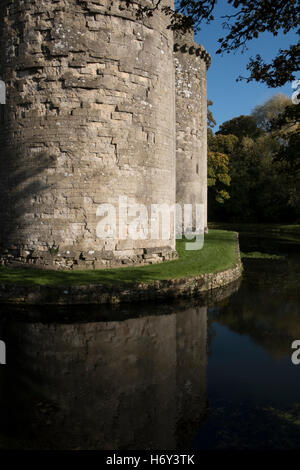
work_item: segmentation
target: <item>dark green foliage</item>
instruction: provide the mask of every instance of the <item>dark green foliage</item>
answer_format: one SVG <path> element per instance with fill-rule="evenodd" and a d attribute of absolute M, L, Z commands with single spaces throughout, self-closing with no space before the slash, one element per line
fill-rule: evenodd
<path fill-rule="evenodd" d="M 215 137 L 209 136 L 209 149 L 215 152 L 225 152 L 229 157 L 229 174 L 231 181 L 228 191 L 230 197 L 226 199 L 222 205 L 215 203 L 215 199 L 209 190 L 209 220 L 249 222 L 296 222 L 300 216 L 300 139 L 298 118 L 299 110 L 299 105 L 289 106 L 290 100 L 280 95 L 272 98 L 262 105 L 255 108 L 252 116 L 242 116 L 223 123 Z"/>
<path fill-rule="evenodd" d="M 280 146 L 274 157 L 274 161 L 281 166 L 286 181 L 289 197 L 289 206 L 293 207 L 297 216 L 300 216 L 300 118 L 300 104 L 287 106 L 285 109 L 278 117 L 271 122 L 271 127 L 274 135 L 279 136 L 280 140 Z"/>
<path fill-rule="evenodd" d="M 234 13 L 225 17 L 224 26 L 228 30 L 228 34 L 223 38 L 219 39 L 220 47 L 217 53 L 227 53 L 240 49 L 245 50 L 248 42 L 253 39 L 258 38 L 261 33 L 268 32 L 276 36 L 282 31 L 286 34 L 291 31 L 296 31 L 300 23 L 300 5 L 299 0 L 228 0 L 229 4 L 237 10 Z M 292 44 L 289 49 L 279 50 L 277 54 L 270 63 L 266 63 L 260 55 L 250 59 L 247 68 L 250 73 L 248 77 L 246 77 L 247 81 L 256 81 L 265 83 L 271 87 L 277 87 L 282 86 L 289 81 L 296 79 L 296 73 L 300 67 L 300 42 L 296 44 Z M 215 6 L 216 1 L 210 0 L 197 2 L 185 0 L 179 3 L 182 13 L 187 2 L 189 16 L 193 18 L 196 25 L 199 26 L 204 19 L 212 22 L 214 18 L 212 14 Z M 240 80 L 245 77 L 239 77 Z"/>
<path fill-rule="evenodd" d="M 207 102 L 207 122 L 208 128 L 213 128 L 216 124 L 216 122 L 213 116 L 211 109 L 209 107 L 213 105 L 213 102 L 209 100 Z"/>
<path fill-rule="evenodd" d="M 239 138 L 246 137 L 254 138 L 259 137 L 262 133 L 261 129 L 258 126 L 256 121 L 254 117 L 250 116 L 246 116 L 242 115 L 242 116 L 237 117 L 225 122 L 221 125 L 219 131 L 215 134 L 229 135 L 233 135 Z"/>
<path fill-rule="evenodd" d="M 279 87 L 284 85 L 288 82 L 296 79 L 296 73 L 300 67 L 300 45 L 299 43 L 284 50 L 280 49 L 279 52 L 272 62 L 268 64 L 264 62 L 264 61 L 258 53 L 255 58 L 251 58 L 246 69 L 250 71 L 250 75 L 246 78 L 247 82 L 255 80 L 255 81 L 264 83 L 270 87 Z M 239 77 L 240 81 L 244 77 Z"/>
<path fill-rule="evenodd" d="M 291 104 L 284 109 L 280 114 L 271 121 L 271 131 L 279 131 L 283 129 L 287 130 L 291 130 L 295 126 L 297 127 L 292 130 L 296 133 L 300 133 L 300 125 L 299 127 L 300 119 L 300 104 Z"/>

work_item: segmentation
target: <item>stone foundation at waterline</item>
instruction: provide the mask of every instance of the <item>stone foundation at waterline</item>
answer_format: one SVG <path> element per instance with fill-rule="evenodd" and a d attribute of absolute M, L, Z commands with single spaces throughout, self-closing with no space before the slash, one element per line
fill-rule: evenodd
<path fill-rule="evenodd" d="M 149 0 L 139 0 L 128 5 L 126 1 L 91 0 L 1 0 L 0 25 L 1 38 L 0 77 L 6 84 L 6 105 L 2 106 L 0 124 L 0 188 L 1 194 L 0 217 L 0 260 L 7 265 L 30 265 L 50 269 L 97 269 L 109 267 L 155 263 L 175 258 L 175 220 L 171 221 L 169 238 L 132 240 L 115 237 L 100 239 L 96 234 L 98 205 L 109 203 L 117 207 L 119 196 L 124 196 L 150 208 L 151 204 L 176 204 L 175 78 L 173 33 L 167 29 L 168 18 L 159 11 L 151 18 L 136 19 L 136 11 L 139 4 L 153 5 Z M 197 55 L 201 65 L 201 111 L 203 120 L 206 107 L 205 76 L 210 57 L 199 48 L 185 47 L 182 39 L 180 53 L 193 60 Z M 203 122 L 195 121 L 197 142 L 203 139 L 201 162 L 197 172 L 205 172 L 203 161 L 206 135 L 202 128 Z M 185 121 L 178 129 L 188 135 L 190 105 L 186 103 Z M 193 185 L 193 191 L 204 193 L 202 187 Z M 185 105 L 181 106 L 177 114 L 177 123 Z M 193 197 L 184 203 L 195 202 Z"/>
<path fill-rule="evenodd" d="M 120 284 L 112 285 L 99 284 L 91 285 L 65 286 L 23 286 L 16 284 L 0 284 L 0 302 L 8 304 L 33 305 L 53 305 L 118 304 L 122 302 L 133 302 L 157 300 L 163 300 L 171 298 L 194 297 L 202 294 L 211 292 L 215 289 L 230 285 L 236 281 L 241 277 L 242 265 L 239 263 L 233 268 L 221 272 L 204 274 L 190 278 L 180 279 L 174 279 L 162 281 L 156 281 L 152 283 L 139 283 L 131 285 Z"/>
<path fill-rule="evenodd" d="M 185 271 L 185 275 L 179 274 L 177 263 L 180 263 L 180 259 L 171 263 L 168 273 L 161 279 L 155 278 L 155 274 L 148 271 L 152 267 L 135 268 L 136 272 L 143 269 L 148 272 L 148 281 L 141 281 L 143 272 L 136 278 L 130 268 L 123 280 L 114 278 L 114 271 L 105 271 L 110 274 L 108 278 L 101 277 L 102 272 L 95 273 L 97 278 L 92 281 L 85 277 L 78 279 L 76 284 L 72 284 L 70 276 L 75 280 L 76 276 L 69 272 L 57 273 L 52 273 L 55 277 L 49 278 L 40 283 L 41 272 L 35 270 L 17 269 L 13 270 L 1 268 L 8 273 L 12 273 L 14 277 L 5 278 L 5 271 L 0 284 L 0 303 L 5 304 L 32 305 L 62 305 L 105 304 L 112 305 L 129 302 L 160 300 L 175 298 L 195 297 L 199 300 L 204 296 L 208 302 L 210 298 L 218 298 L 218 292 L 220 287 L 231 289 L 231 285 L 236 285 L 242 274 L 243 267 L 241 261 L 238 238 L 238 234 L 233 232 L 231 236 L 234 242 L 233 249 L 234 258 L 230 261 L 230 250 L 226 255 L 218 270 L 211 267 L 202 273 L 197 275 L 198 270 Z M 29 279 L 25 276 L 24 271 L 29 271 Z M 160 265 L 155 269 L 162 269 L 166 266 Z M 119 274 L 125 271 L 115 269 Z M 204 249 L 208 249 L 209 243 L 207 243 Z M 228 238 L 226 238 L 228 246 L 226 252 L 229 248 Z M 80 275 L 89 273 L 85 271 Z"/>

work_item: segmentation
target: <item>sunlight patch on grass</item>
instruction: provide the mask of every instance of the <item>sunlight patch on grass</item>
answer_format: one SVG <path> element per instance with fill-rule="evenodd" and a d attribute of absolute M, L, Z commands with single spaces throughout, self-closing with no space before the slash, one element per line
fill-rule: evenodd
<path fill-rule="evenodd" d="M 158 264 L 136 267 L 129 267 L 99 270 L 61 271 L 45 270 L 30 268 L 16 268 L 0 267 L 0 283 L 10 283 L 28 285 L 77 285 L 100 284 L 111 284 L 111 285 L 142 282 L 150 283 L 154 281 L 192 277 L 206 273 L 212 273 L 225 270 L 234 267 L 237 262 L 237 244 L 236 233 L 222 230 L 211 230 L 205 237 L 204 247 L 200 250 L 192 251 L 185 251 L 185 240 L 177 240 L 177 250 L 179 255 L 179 259 Z"/>

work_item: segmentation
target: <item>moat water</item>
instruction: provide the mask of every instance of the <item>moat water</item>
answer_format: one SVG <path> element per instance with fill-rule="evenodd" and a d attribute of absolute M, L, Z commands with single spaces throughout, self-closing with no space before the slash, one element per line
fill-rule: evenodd
<path fill-rule="evenodd" d="M 300 243 L 291 236 L 271 237 L 267 238 L 254 233 L 240 233 L 240 243 L 242 252 L 259 252 L 282 255 L 280 259 L 245 259 L 243 281 L 216 292 L 210 297 L 163 304 L 131 305 L 113 309 L 84 307 L 70 310 L 65 308 L 21 309 L 1 306 L 0 325 L 0 338 L 6 345 L 6 365 L 0 365 L 0 408 L 1 416 L 0 449 L 108 449 L 150 450 L 257 449 L 300 449 L 300 366 L 292 363 L 292 342 L 300 338 Z"/>

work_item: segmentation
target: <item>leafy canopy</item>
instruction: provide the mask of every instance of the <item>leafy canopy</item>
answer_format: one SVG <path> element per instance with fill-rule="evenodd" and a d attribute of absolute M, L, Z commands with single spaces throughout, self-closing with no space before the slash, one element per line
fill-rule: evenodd
<path fill-rule="evenodd" d="M 256 106 L 252 112 L 252 116 L 255 120 L 259 128 L 263 129 L 265 131 L 271 130 L 272 125 L 272 121 L 274 120 L 285 111 L 286 107 L 291 105 L 292 103 L 290 98 L 283 94 L 279 93 L 279 94 L 275 95 L 268 100 L 264 103 Z"/>
<path fill-rule="evenodd" d="M 264 103 L 254 108 L 251 116 L 240 116 L 222 124 L 219 131 L 215 136 L 209 128 L 208 135 L 209 155 L 208 162 L 209 178 L 219 174 L 223 162 L 223 170 L 225 160 L 221 160 L 220 155 L 225 154 L 227 167 L 226 172 L 230 179 L 230 186 L 225 187 L 230 197 L 224 198 L 221 205 L 217 190 L 225 188 L 217 178 L 209 179 L 209 183 L 215 185 L 209 187 L 208 197 L 209 217 L 214 220 L 228 220 L 250 222 L 278 222 L 287 221 L 291 222 L 299 220 L 300 214 L 300 104 L 292 104 L 291 100 L 283 95 L 275 95 Z"/>
<path fill-rule="evenodd" d="M 230 135 L 234 135 L 240 139 L 244 137 L 248 137 L 255 138 L 260 136 L 263 132 L 259 128 L 255 119 L 253 116 L 247 116 L 244 115 L 237 117 L 225 122 L 220 126 L 219 131 L 215 134 Z"/>

